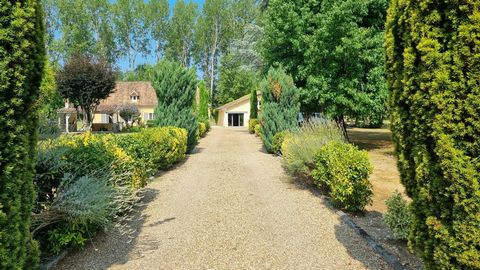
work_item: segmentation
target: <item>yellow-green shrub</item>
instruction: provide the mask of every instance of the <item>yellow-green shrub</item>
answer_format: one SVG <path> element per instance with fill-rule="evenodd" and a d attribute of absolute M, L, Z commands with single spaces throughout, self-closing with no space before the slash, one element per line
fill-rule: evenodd
<path fill-rule="evenodd" d="M 282 145 L 288 133 L 288 131 L 280 131 L 275 134 L 272 140 L 272 147 L 273 153 L 279 155 L 282 153 L 281 150 Z"/>
<path fill-rule="evenodd" d="M 61 220 L 41 229 L 34 237 L 40 241 L 44 255 L 53 252 L 57 252 L 64 247 L 82 245 L 89 236 L 94 234 L 96 230 L 112 220 L 119 212 L 123 212 L 131 206 L 135 196 L 135 190 L 145 185 L 148 178 L 161 169 L 167 169 L 184 158 L 187 148 L 187 134 L 185 129 L 173 127 L 162 127 L 145 129 L 137 133 L 112 135 L 96 135 L 88 133 L 77 136 L 63 136 L 55 140 L 47 140 L 40 143 L 36 167 L 37 171 L 35 182 L 38 194 L 35 215 L 38 223 L 49 222 L 48 218 L 55 216 Z M 98 188 L 94 188 L 93 184 L 99 184 Z M 69 206 L 73 209 L 66 209 L 65 205 Z M 108 207 L 113 211 L 104 211 Z M 93 200 L 99 204 L 90 203 Z M 42 221 L 44 217 L 48 219 Z"/>
<path fill-rule="evenodd" d="M 254 132 L 256 136 L 261 137 L 261 124 L 256 124 L 254 128 Z"/>
<path fill-rule="evenodd" d="M 248 129 L 250 134 L 254 134 L 255 133 L 255 129 L 256 125 L 260 124 L 258 119 L 249 119 L 248 125 Z"/>
<path fill-rule="evenodd" d="M 362 151 L 353 145 L 341 142 L 330 142 L 320 148 L 315 157 L 315 169 L 311 172 L 315 182 L 319 187 L 327 190 L 335 206 L 353 212 L 363 211 L 366 205 L 370 203 L 373 194 L 372 190 L 372 186 L 368 178 L 373 169 L 369 161 L 368 156 L 366 151 Z"/>
<path fill-rule="evenodd" d="M 199 129 L 198 127 L 199 132 L 199 136 L 202 138 L 206 136 L 207 131 L 207 127 L 205 123 L 204 122 L 200 122 L 199 125 Z"/>

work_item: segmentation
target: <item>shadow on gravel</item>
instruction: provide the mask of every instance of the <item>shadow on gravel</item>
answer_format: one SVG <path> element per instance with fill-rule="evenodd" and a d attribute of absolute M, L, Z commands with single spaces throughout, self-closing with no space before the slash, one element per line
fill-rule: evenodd
<path fill-rule="evenodd" d="M 85 246 L 83 250 L 77 250 L 73 251 L 61 261 L 57 265 L 54 269 L 73 269 L 77 270 L 84 269 L 106 269 L 114 265 L 124 264 L 129 260 L 131 253 L 147 217 L 148 216 L 142 215 L 143 210 L 158 196 L 159 191 L 151 188 L 145 188 L 141 193 L 142 199 L 135 208 L 130 218 L 118 227 L 106 232 L 101 232 L 96 236 Z M 163 220 L 162 223 L 158 222 L 155 227 L 174 219 L 174 217 Z"/>
<path fill-rule="evenodd" d="M 346 225 L 342 218 L 338 217 L 342 225 L 335 225 L 335 233 L 336 237 L 343 245 L 352 258 L 362 263 L 367 269 L 392 269 L 388 267 L 385 267 L 386 263 L 381 257 L 370 257 L 372 251 L 373 251 L 366 241 L 357 237 L 351 237 L 357 233 Z M 289 181 L 287 180 L 293 188 L 304 190 L 309 190 L 312 194 L 319 199 L 324 206 L 330 211 L 332 215 L 337 215 L 338 210 L 331 204 L 328 197 L 312 183 L 307 183 L 306 180 L 299 177 L 289 177 Z"/>

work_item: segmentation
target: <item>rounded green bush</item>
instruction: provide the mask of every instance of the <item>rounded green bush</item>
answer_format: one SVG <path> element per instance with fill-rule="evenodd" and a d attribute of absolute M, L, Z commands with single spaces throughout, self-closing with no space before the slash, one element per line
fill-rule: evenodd
<path fill-rule="evenodd" d="M 254 132 L 256 136 L 260 137 L 261 135 L 261 126 L 260 124 L 256 124 L 254 128 Z"/>
<path fill-rule="evenodd" d="M 312 172 L 312 176 L 319 187 L 328 190 L 330 196 L 335 206 L 351 212 L 359 212 L 364 211 L 366 205 L 370 204 L 373 193 L 372 186 L 368 178 L 373 169 L 369 161 L 367 153 L 350 144 L 339 142 L 329 142 L 319 150 L 315 157 L 315 168 Z"/>
<path fill-rule="evenodd" d="M 274 153 L 279 155 L 282 154 L 282 145 L 288 132 L 286 131 L 280 131 L 275 134 L 272 140 L 272 149 Z"/>
<path fill-rule="evenodd" d="M 249 119 L 248 126 L 249 132 L 250 134 L 254 134 L 255 133 L 255 129 L 256 125 L 260 124 L 258 119 Z"/>

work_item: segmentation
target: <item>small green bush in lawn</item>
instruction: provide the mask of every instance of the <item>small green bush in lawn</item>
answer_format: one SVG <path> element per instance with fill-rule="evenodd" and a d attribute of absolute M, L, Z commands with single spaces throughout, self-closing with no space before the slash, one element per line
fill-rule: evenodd
<path fill-rule="evenodd" d="M 401 194 L 397 191 L 390 197 L 386 201 L 387 208 L 387 212 L 384 216 L 383 220 L 389 227 L 392 232 L 394 237 L 398 239 L 407 240 L 410 233 L 413 220 L 413 216 L 409 208 L 408 202 L 403 198 Z"/>
<path fill-rule="evenodd" d="M 254 134 L 255 133 L 255 129 L 256 125 L 260 124 L 258 119 L 249 119 L 248 126 L 249 132 L 250 134 Z"/>
<path fill-rule="evenodd" d="M 372 193 L 372 186 L 368 178 L 373 169 L 369 161 L 367 153 L 350 144 L 339 142 L 329 142 L 319 150 L 315 157 L 315 169 L 311 172 L 315 182 L 320 188 L 327 189 L 334 205 L 351 212 L 359 212 L 364 210 L 365 206 L 371 202 Z"/>
<path fill-rule="evenodd" d="M 256 124 L 254 128 L 254 132 L 256 136 L 261 137 L 261 126 L 260 124 Z"/>
<path fill-rule="evenodd" d="M 331 141 L 343 141 L 345 140 L 337 124 L 331 121 L 313 121 L 304 124 L 302 127 L 292 130 L 287 137 L 285 137 L 281 147 L 281 151 L 283 156 L 283 164 L 286 170 L 292 175 L 305 178 L 307 180 L 311 180 L 311 171 L 314 167 L 314 157 L 316 152 L 327 143 Z"/>
<path fill-rule="evenodd" d="M 280 155 L 282 152 L 281 153 L 281 148 L 285 138 L 288 133 L 288 131 L 280 131 L 275 134 L 272 140 L 272 147 L 274 154 Z"/>

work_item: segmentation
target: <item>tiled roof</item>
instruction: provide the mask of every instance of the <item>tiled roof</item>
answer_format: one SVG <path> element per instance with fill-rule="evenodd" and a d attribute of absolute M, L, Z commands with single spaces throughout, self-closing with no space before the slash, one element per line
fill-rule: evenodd
<path fill-rule="evenodd" d="M 99 108 L 103 108 L 121 105 L 130 104 L 134 104 L 138 106 L 156 106 L 158 102 L 157 99 L 156 93 L 150 82 L 144 81 L 140 81 L 136 82 L 117 82 L 114 92 L 110 94 L 110 96 L 100 102 Z M 131 100 L 132 94 L 139 96 L 139 99 L 135 102 Z"/>

